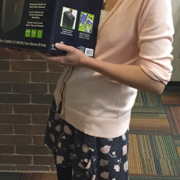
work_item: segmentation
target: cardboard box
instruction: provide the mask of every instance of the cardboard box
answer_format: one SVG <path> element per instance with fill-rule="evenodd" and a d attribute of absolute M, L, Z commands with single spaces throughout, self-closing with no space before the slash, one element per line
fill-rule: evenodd
<path fill-rule="evenodd" d="M 32 50 L 36 50 L 53 54 L 62 55 L 66 53 L 58 50 L 53 46 L 58 42 L 73 46 L 81 50 L 89 56 L 93 56 L 96 43 L 98 26 L 100 17 L 100 13 L 102 8 L 103 0 L 36 0 L 0 0 L 0 46 L 12 48 L 19 48 Z"/>

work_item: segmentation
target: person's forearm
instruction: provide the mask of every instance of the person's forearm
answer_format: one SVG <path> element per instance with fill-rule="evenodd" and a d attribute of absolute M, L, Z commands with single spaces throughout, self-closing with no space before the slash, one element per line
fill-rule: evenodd
<path fill-rule="evenodd" d="M 88 57 L 87 58 L 87 59 L 83 65 L 83 67 L 89 68 L 102 74 L 110 78 L 128 86 L 144 91 L 153 93 L 158 94 L 162 93 L 164 89 L 165 85 L 161 82 L 154 80 L 144 73 L 140 67 L 139 66 L 131 65 L 124 65 L 108 63 L 103 61 L 98 61 L 95 59 Z"/>

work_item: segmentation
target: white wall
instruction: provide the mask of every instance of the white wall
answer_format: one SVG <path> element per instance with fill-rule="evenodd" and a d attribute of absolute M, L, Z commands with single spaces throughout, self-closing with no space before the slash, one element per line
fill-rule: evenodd
<path fill-rule="evenodd" d="M 174 22 L 175 32 L 173 46 L 173 51 L 172 53 L 174 57 L 174 59 L 172 63 L 174 69 L 173 72 L 171 81 L 179 81 L 180 83 L 180 0 L 171 0 L 172 4 L 173 14 L 172 12 L 173 16 L 173 20 Z"/>

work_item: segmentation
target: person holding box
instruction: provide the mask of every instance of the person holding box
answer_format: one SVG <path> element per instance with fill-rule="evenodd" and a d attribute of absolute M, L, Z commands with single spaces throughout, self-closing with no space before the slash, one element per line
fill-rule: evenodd
<path fill-rule="evenodd" d="M 53 63 L 60 67 L 65 67 L 64 71 L 57 84 L 54 94 L 55 99 L 53 100 L 52 107 L 48 121 L 45 139 L 45 144 L 54 150 L 55 161 L 57 168 L 58 180 L 128 180 L 128 159 L 129 139 L 128 139 L 131 110 L 134 104 L 137 93 L 137 89 L 152 93 L 158 94 L 162 93 L 166 85 L 171 78 L 172 70 L 171 62 L 173 58 L 171 54 L 173 37 L 174 31 L 171 10 L 171 1 L 167 0 L 106 0 L 103 14 L 108 14 L 99 24 L 97 43 L 94 58 L 87 56 L 79 50 L 64 44 L 57 43 L 56 48 L 67 52 L 66 56 L 47 56 L 41 53 L 37 53 L 48 61 Z"/>

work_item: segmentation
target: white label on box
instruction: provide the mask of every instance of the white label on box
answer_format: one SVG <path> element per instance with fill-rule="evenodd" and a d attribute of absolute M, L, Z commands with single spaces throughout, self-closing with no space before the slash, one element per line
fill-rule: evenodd
<path fill-rule="evenodd" d="M 85 50 L 85 54 L 88 56 L 93 56 L 94 52 L 94 49 L 86 48 Z"/>

